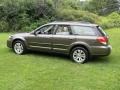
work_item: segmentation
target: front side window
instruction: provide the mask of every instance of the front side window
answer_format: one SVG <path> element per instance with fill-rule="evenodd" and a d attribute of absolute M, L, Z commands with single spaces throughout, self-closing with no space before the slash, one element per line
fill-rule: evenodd
<path fill-rule="evenodd" d="M 54 26 L 52 25 L 46 25 L 48 26 L 44 26 L 37 30 L 36 33 L 37 34 L 52 34 L 53 30 L 54 30 Z"/>
<path fill-rule="evenodd" d="M 61 25 L 59 26 L 58 27 L 56 31 L 56 35 L 69 35 L 70 34 L 69 29 L 69 28 L 70 27 Z"/>
<path fill-rule="evenodd" d="M 95 29 L 91 27 L 81 26 L 77 25 L 73 25 L 72 27 L 71 25 L 72 33 L 75 35 L 88 36 L 95 36 L 96 34 Z"/>

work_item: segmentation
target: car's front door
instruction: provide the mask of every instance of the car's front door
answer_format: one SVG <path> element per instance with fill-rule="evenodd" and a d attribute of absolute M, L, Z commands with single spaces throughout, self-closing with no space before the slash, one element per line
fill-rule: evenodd
<path fill-rule="evenodd" d="M 68 52 L 68 47 L 69 49 L 70 44 L 72 44 L 75 38 L 74 39 L 74 34 L 73 36 L 69 25 L 57 25 L 56 29 L 54 33 L 52 41 L 54 41 L 51 43 L 53 43 L 52 47 L 54 51 L 55 51 L 66 52 L 64 53 Z"/>
<path fill-rule="evenodd" d="M 52 48 L 51 49 L 52 41 L 52 34 L 54 30 L 54 25 L 48 25 L 44 26 L 35 31 L 35 34 L 33 35 L 29 35 L 31 36 L 27 38 L 29 39 L 27 39 L 29 47 L 33 49 L 42 50 L 51 50 Z"/>

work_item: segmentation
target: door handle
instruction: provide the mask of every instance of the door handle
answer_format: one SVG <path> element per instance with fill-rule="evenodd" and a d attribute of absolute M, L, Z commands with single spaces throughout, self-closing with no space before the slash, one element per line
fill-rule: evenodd
<path fill-rule="evenodd" d="M 68 39 L 73 40 L 75 38 L 70 38 Z"/>

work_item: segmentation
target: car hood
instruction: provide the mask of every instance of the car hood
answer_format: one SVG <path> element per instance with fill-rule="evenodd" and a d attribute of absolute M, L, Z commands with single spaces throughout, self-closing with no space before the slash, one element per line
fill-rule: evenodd
<path fill-rule="evenodd" d="M 31 33 L 19 33 L 17 34 L 11 35 L 16 37 L 17 35 L 17 37 L 20 36 L 27 36 Z"/>

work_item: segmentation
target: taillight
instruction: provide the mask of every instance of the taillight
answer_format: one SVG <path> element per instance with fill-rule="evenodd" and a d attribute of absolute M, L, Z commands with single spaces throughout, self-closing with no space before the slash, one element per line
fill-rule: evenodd
<path fill-rule="evenodd" d="M 99 43 L 106 44 L 108 43 L 108 37 L 98 37 L 97 40 Z"/>

